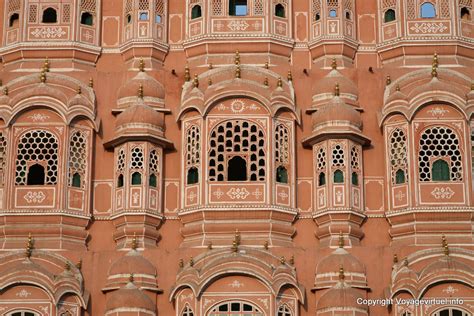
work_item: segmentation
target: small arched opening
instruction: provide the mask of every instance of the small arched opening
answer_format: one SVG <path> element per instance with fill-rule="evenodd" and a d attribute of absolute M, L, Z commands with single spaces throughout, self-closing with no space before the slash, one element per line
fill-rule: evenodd
<path fill-rule="evenodd" d="M 449 181 L 450 179 L 450 169 L 448 164 L 445 160 L 441 159 L 437 159 L 432 165 L 432 181 Z"/>
<path fill-rule="evenodd" d="M 191 19 L 194 19 L 202 17 L 202 12 L 201 7 L 200 5 L 196 5 L 192 7 L 191 14 Z"/>
<path fill-rule="evenodd" d="M 131 184 L 134 185 L 141 185 L 142 181 L 142 176 L 140 172 L 134 172 L 132 175 L 131 180 Z"/>
<path fill-rule="evenodd" d="M 10 16 L 9 21 L 9 27 L 18 27 L 19 21 L 19 15 L 18 13 L 14 13 Z"/>
<path fill-rule="evenodd" d="M 228 181 L 246 181 L 247 179 L 247 163 L 245 159 L 239 156 L 234 156 L 229 160 L 228 165 L 228 176 L 227 174 Z"/>
<path fill-rule="evenodd" d="M 333 175 L 333 182 L 336 183 L 344 183 L 344 176 L 342 171 L 340 170 L 336 170 Z"/>
<path fill-rule="evenodd" d="M 471 20 L 471 16 L 469 8 L 465 7 L 461 8 L 460 15 L 461 13 L 461 19 L 464 20 Z"/>
<path fill-rule="evenodd" d="M 43 11 L 42 19 L 42 23 L 57 23 L 57 11 L 53 8 L 49 7 Z"/>
<path fill-rule="evenodd" d="M 93 24 L 93 15 L 91 13 L 87 12 L 83 12 L 81 15 L 81 24 L 84 25 L 92 26 Z"/>
<path fill-rule="evenodd" d="M 285 8 L 283 4 L 279 3 L 275 5 L 275 16 L 283 18 L 285 18 Z"/>
<path fill-rule="evenodd" d="M 199 173 L 197 168 L 196 167 L 192 167 L 188 170 L 187 177 L 187 183 L 188 185 L 195 184 L 199 182 Z"/>
<path fill-rule="evenodd" d="M 45 167 L 39 164 L 34 164 L 29 167 L 27 177 L 27 185 L 44 185 L 45 183 Z"/>
<path fill-rule="evenodd" d="M 288 173 L 287 169 L 283 166 L 279 166 L 277 169 L 276 176 L 276 181 L 280 183 L 288 183 Z"/>
<path fill-rule="evenodd" d="M 384 14 L 384 22 L 386 23 L 391 22 L 396 20 L 396 17 L 395 10 L 391 9 L 388 9 Z"/>
<path fill-rule="evenodd" d="M 433 4 L 430 2 L 426 2 L 421 5 L 421 18 L 435 18 L 436 16 L 436 10 L 434 4 Z"/>

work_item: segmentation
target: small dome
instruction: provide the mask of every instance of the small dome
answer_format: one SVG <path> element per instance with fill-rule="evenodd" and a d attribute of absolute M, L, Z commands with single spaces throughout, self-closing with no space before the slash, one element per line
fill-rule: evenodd
<path fill-rule="evenodd" d="M 318 125 L 327 123 L 333 121 L 343 121 L 356 126 L 361 129 L 362 125 L 362 120 L 359 112 L 352 106 L 347 104 L 340 97 L 336 96 L 327 103 L 319 107 L 317 111 L 313 115 L 313 129 Z"/>
<path fill-rule="evenodd" d="M 119 89 L 118 98 L 119 99 L 130 97 L 136 97 L 140 87 L 143 87 L 143 93 L 145 97 L 151 97 L 155 98 L 164 99 L 165 95 L 165 91 L 163 85 L 144 71 L 140 71 L 136 76 L 129 80 Z"/>
<path fill-rule="evenodd" d="M 395 92 L 391 93 L 385 102 L 385 104 L 388 104 L 394 101 L 407 101 L 407 96 L 397 88 Z"/>
<path fill-rule="evenodd" d="M 356 273 L 359 274 L 365 274 L 366 273 L 364 265 L 355 257 L 343 248 L 337 248 L 332 254 L 321 260 L 321 262 L 317 265 L 316 272 L 317 275 L 320 275 L 328 273 L 334 273 L 336 268 L 343 267 L 346 274 Z"/>
<path fill-rule="evenodd" d="M 141 101 L 129 107 L 124 111 L 117 116 L 116 125 L 117 128 L 131 124 L 135 124 L 139 123 L 143 124 L 147 124 L 159 127 L 164 127 L 164 122 L 163 115 L 159 113 L 149 106 L 144 104 L 143 100 L 139 100 Z"/>
<path fill-rule="evenodd" d="M 368 306 L 365 304 L 358 304 L 357 301 L 363 297 L 360 292 L 360 291 L 352 288 L 343 282 L 339 282 L 337 285 L 332 288 L 322 295 L 318 302 L 317 310 L 321 310 L 335 308 L 354 308 L 368 310 Z"/>
<path fill-rule="evenodd" d="M 132 250 L 124 256 L 120 258 L 112 264 L 108 274 L 109 276 L 116 275 L 129 275 L 131 274 L 140 275 L 138 274 L 156 276 L 156 270 L 152 263 L 142 256 L 137 250 Z"/>
<path fill-rule="evenodd" d="M 446 256 L 430 264 L 425 268 L 421 271 L 420 278 L 421 279 L 431 274 L 437 274 L 441 271 L 445 270 L 458 271 L 463 271 L 472 274 L 474 270 L 473 268 L 466 264 L 458 261 L 448 256 Z"/>
<path fill-rule="evenodd" d="M 333 93 L 335 85 L 338 84 L 340 88 L 341 94 L 349 94 L 358 97 L 358 89 L 353 81 L 343 76 L 337 69 L 333 69 L 331 72 L 318 82 L 314 91 L 314 95 Z"/>
<path fill-rule="evenodd" d="M 149 311 L 154 313 L 156 310 L 155 304 L 153 302 L 146 294 L 137 288 L 134 284 L 130 282 L 127 285 L 120 289 L 111 293 L 108 297 L 106 303 L 106 311 L 110 311 L 115 310 L 121 308 L 126 308 L 134 310 L 138 309 L 143 310 Z"/>

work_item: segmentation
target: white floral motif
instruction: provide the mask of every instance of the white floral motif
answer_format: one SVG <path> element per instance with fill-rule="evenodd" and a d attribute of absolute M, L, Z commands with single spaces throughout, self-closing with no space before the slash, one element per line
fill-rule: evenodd
<path fill-rule="evenodd" d="M 194 191 L 191 191 L 188 195 L 188 199 L 191 203 L 195 201 L 194 200 L 197 196 Z"/>
<path fill-rule="evenodd" d="M 437 187 L 430 193 L 436 198 L 434 199 L 451 199 L 451 197 L 456 193 L 449 187 L 443 188 Z"/>
<path fill-rule="evenodd" d="M 445 289 L 442 291 L 448 294 L 453 294 L 459 291 L 459 290 L 450 285 L 451 286 L 449 286 Z"/>
<path fill-rule="evenodd" d="M 262 298 L 257 299 L 261 302 L 262 302 L 266 309 L 268 309 L 268 299 L 266 298 L 264 299 Z"/>
<path fill-rule="evenodd" d="M 45 28 L 37 28 L 31 32 L 31 36 L 32 35 L 36 38 L 53 38 L 51 39 L 60 38 L 67 33 L 61 28 L 63 27 L 47 27 Z"/>
<path fill-rule="evenodd" d="M 32 294 L 25 289 L 23 289 L 15 294 L 17 295 L 15 296 L 22 298 L 26 298 Z"/>
<path fill-rule="evenodd" d="M 141 195 L 137 192 L 135 192 L 132 197 L 133 200 L 133 204 L 138 204 L 139 200 L 139 196 Z"/>
<path fill-rule="evenodd" d="M 245 200 L 250 193 L 249 193 L 247 189 L 243 188 L 231 188 L 227 193 L 228 196 L 233 200 L 237 199 L 238 200 Z"/>
<path fill-rule="evenodd" d="M 402 192 L 400 191 L 399 190 L 395 196 L 396 197 L 398 201 L 402 201 L 405 197 L 405 194 Z"/>
<path fill-rule="evenodd" d="M 46 197 L 46 195 L 41 191 L 36 192 L 28 191 L 23 198 L 25 199 L 27 203 L 39 203 L 43 202 Z"/>
<path fill-rule="evenodd" d="M 239 288 L 244 286 L 245 285 L 237 280 L 232 281 L 234 282 L 227 284 L 233 288 Z"/>
<path fill-rule="evenodd" d="M 39 121 L 44 122 L 45 120 L 50 118 L 50 116 L 39 113 L 35 113 L 35 114 L 28 116 L 28 118 L 32 119 L 33 122 L 35 122 Z"/>
<path fill-rule="evenodd" d="M 434 34 L 439 33 L 443 33 L 447 28 L 447 26 L 442 23 L 441 23 L 422 22 L 424 23 L 415 23 L 412 27 L 411 25 L 410 30 L 414 31 L 416 33 L 424 33 L 422 34 L 430 33 Z"/>
<path fill-rule="evenodd" d="M 259 189 L 258 187 L 253 193 L 252 191 L 252 195 L 257 199 L 259 199 L 263 194 Z"/>
<path fill-rule="evenodd" d="M 430 113 L 433 116 L 443 116 L 447 113 L 449 113 L 449 110 L 445 109 L 441 107 L 436 107 L 426 112 Z"/>
<path fill-rule="evenodd" d="M 224 194 L 220 189 L 217 189 L 214 193 L 213 191 L 213 195 L 214 195 L 218 198 L 216 199 L 220 199 Z"/>
<path fill-rule="evenodd" d="M 240 20 L 233 20 L 229 22 L 227 26 L 230 30 L 235 31 L 245 31 L 249 26 L 249 25 L 246 21 Z"/>
<path fill-rule="evenodd" d="M 282 200 L 286 201 L 287 197 L 288 199 L 288 194 L 284 191 L 280 191 L 278 194 L 279 197 L 283 199 Z"/>

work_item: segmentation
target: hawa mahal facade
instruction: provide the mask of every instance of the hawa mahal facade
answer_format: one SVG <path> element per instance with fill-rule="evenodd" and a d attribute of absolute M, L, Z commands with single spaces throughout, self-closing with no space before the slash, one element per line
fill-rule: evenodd
<path fill-rule="evenodd" d="M 0 19 L 0 316 L 150 315 L 183 316 L 472 316 L 474 312 L 474 176 L 474 0 L 465 0 L 59 0 L 2 0 Z M 410 300 L 422 300 L 425 304 L 409 304 Z"/>

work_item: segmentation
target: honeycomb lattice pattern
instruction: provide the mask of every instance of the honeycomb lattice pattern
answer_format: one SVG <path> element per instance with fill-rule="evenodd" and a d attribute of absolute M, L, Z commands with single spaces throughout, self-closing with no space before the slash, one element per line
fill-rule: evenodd
<path fill-rule="evenodd" d="M 326 168 L 326 151 L 324 147 L 321 147 L 317 149 L 317 169 L 320 170 L 325 170 Z"/>
<path fill-rule="evenodd" d="M 117 171 L 122 172 L 124 171 L 125 167 L 125 152 L 123 148 L 121 148 L 117 157 Z"/>
<path fill-rule="evenodd" d="M 290 139 L 289 132 L 288 128 L 281 124 L 276 127 L 275 136 L 275 160 L 277 163 L 284 164 L 288 164 L 289 162 L 289 149 Z"/>
<path fill-rule="evenodd" d="M 6 135 L 2 132 L 0 132 L 0 185 L 4 185 L 4 176 L 6 164 L 7 154 L 7 142 Z"/>
<path fill-rule="evenodd" d="M 360 158 L 359 149 L 355 146 L 353 146 L 351 150 L 351 166 L 352 170 L 360 170 Z"/>
<path fill-rule="evenodd" d="M 155 2 L 155 14 L 163 17 L 165 10 L 165 5 L 163 0 L 158 0 L 156 1 Z"/>
<path fill-rule="evenodd" d="M 352 11 L 353 6 L 352 1 L 353 0 L 344 0 L 344 8 L 345 10 Z"/>
<path fill-rule="evenodd" d="M 70 138 L 69 151 L 69 185 L 72 186 L 73 176 L 76 172 L 80 175 L 81 179 L 81 188 L 85 188 L 85 183 L 87 163 L 87 136 L 80 131 L 76 131 L 72 133 Z"/>
<path fill-rule="evenodd" d="M 193 125 L 186 131 L 186 165 L 188 168 L 190 167 L 199 165 L 200 161 L 200 144 L 201 138 L 200 133 L 200 129 L 197 125 Z"/>
<path fill-rule="evenodd" d="M 8 3 L 8 11 L 9 13 L 13 12 L 21 10 L 20 9 L 20 0 L 10 0 Z"/>
<path fill-rule="evenodd" d="M 153 174 L 158 175 L 159 171 L 159 161 L 160 163 L 159 155 L 156 149 L 150 150 L 149 165 L 150 174 Z"/>
<path fill-rule="evenodd" d="M 149 10 L 149 1 L 147 0 L 139 0 L 139 7 L 138 5 L 139 10 Z"/>
<path fill-rule="evenodd" d="M 472 8 L 472 0 L 459 0 L 459 6 L 462 7 L 467 7 Z"/>
<path fill-rule="evenodd" d="M 321 0 L 313 0 L 312 3 L 312 15 L 313 21 L 316 20 L 316 16 L 317 14 L 320 15 L 321 9 Z"/>
<path fill-rule="evenodd" d="M 95 13 L 96 11 L 96 0 L 81 0 L 81 9 L 82 11 L 86 11 L 91 13 Z"/>
<path fill-rule="evenodd" d="M 391 8 L 395 8 L 396 4 L 396 1 L 394 0 L 383 0 L 382 3 L 382 8 L 385 9 Z"/>
<path fill-rule="evenodd" d="M 63 7 L 62 17 L 63 23 L 70 23 L 71 12 L 71 8 L 70 4 L 64 4 Z"/>
<path fill-rule="evenodd" d="M 418 158 L 419 166 L 419 177 L 420 181 L 431 181 L 431 164 L 438 158 L 450 160 L 450 177 L 451 181 L 462 181 L 462 162 L 460 146 L 458 137 L 450 128 L 441 126 L 427 128 L 420 137 L 419 145 L 420 145 Z"/>
<path fill-rule="evenodd" d="M 35 4 L 31 4 L 29 7 L 29 12 L 28 19 L 29 23 L 37 23 L 38 7 L 39 6 Z"/>
<path fill-rule="evenodd" d="M 130 167 L 132 169 L 143 169 L 144 157 L 143 153 L 143 149 L 140 147 L 135 147 L 131 150 Z"/>
<path fill-rule="evenodd" d="M 32 164 L 39 163 L 46 166 L 45 175 L 45 185 L 53 185 L 57 183 L 58 163 L 58 150 L 59 146 L 57 138 L 50 132 L 43 130 L 33 130 L 25 133 L 20 139 L 18 143 L 16 165 L 16 172 L 15 185 L 27 185 L 27 169 Z"/>
<path fill-rule="evenodd" d="M 254 15 L 264 15 L 264 5 L 263 0 L 254 0 Z"/>
<path fill-rule="evenodd" d="M 339 1 L 337 0 L 327 0 L 327 5 L 328 9 L 337 9 L 338 5 L 339 5 Z"/>
<path fill-rule="evenodd" d="M 406 12 L 407 10 L 407 15 L 408 19 L 415 19 L 416 17 L 416 9 L 415 0 L 407 0 L 407 7 Z"/>
<path fill-rule="evenodd" d="M 125 13 L 127 14 L 131 12 L 132 10 L 132 0 L 126 0 L 124 8 L 125 8 Z"/>
<path fill-rule="evenodd" d="M 345 161 L 344 163 L 345 157 L 344 150 L 342 146 L 343 145 L 337 144 L 335 145 L 333 145 L 332 152 L 332 165 L 335 167 L 341 167 L 345 165 Z"/>
<path fill-rule="evenodd" d="M 449 0 L 440 0 L 440 17 L 443 18 L 449 18 L 450 16 L 450 5 Z"/>
<path fill-rule="evenodd" d="M 250 164 L 249 181 L 265 181 L 265 167 L 266 163 L 265 154 L 265 135 L 259 126 L 255 122 L 244 120 L 231 120 L 220 123 L 212 130 L 210 135 L 209 166 L 209 181 L 225 181 L 227 173 L 227 163 L 228 155 L 238 155 L 247 160 Z"/>
<path fill-rule="evenodd" d="M 401 128 L 396 128 L 392 133 L 390 139 L 390 155 L 391 173 L 392 183 L 396 185 L 396 173 L 398 170 L 402 170 L 407 178 L 408 174 L 407 169 L 408 166 L 407 153 L 407 138 L 405 133 Z"/>
<path fill-rule="evenodd" d="M 220 16 L 224 14 L 223 5 L 222 0 L 213 0 L 212 3 L 212 14 L 215 16 Z"/>

